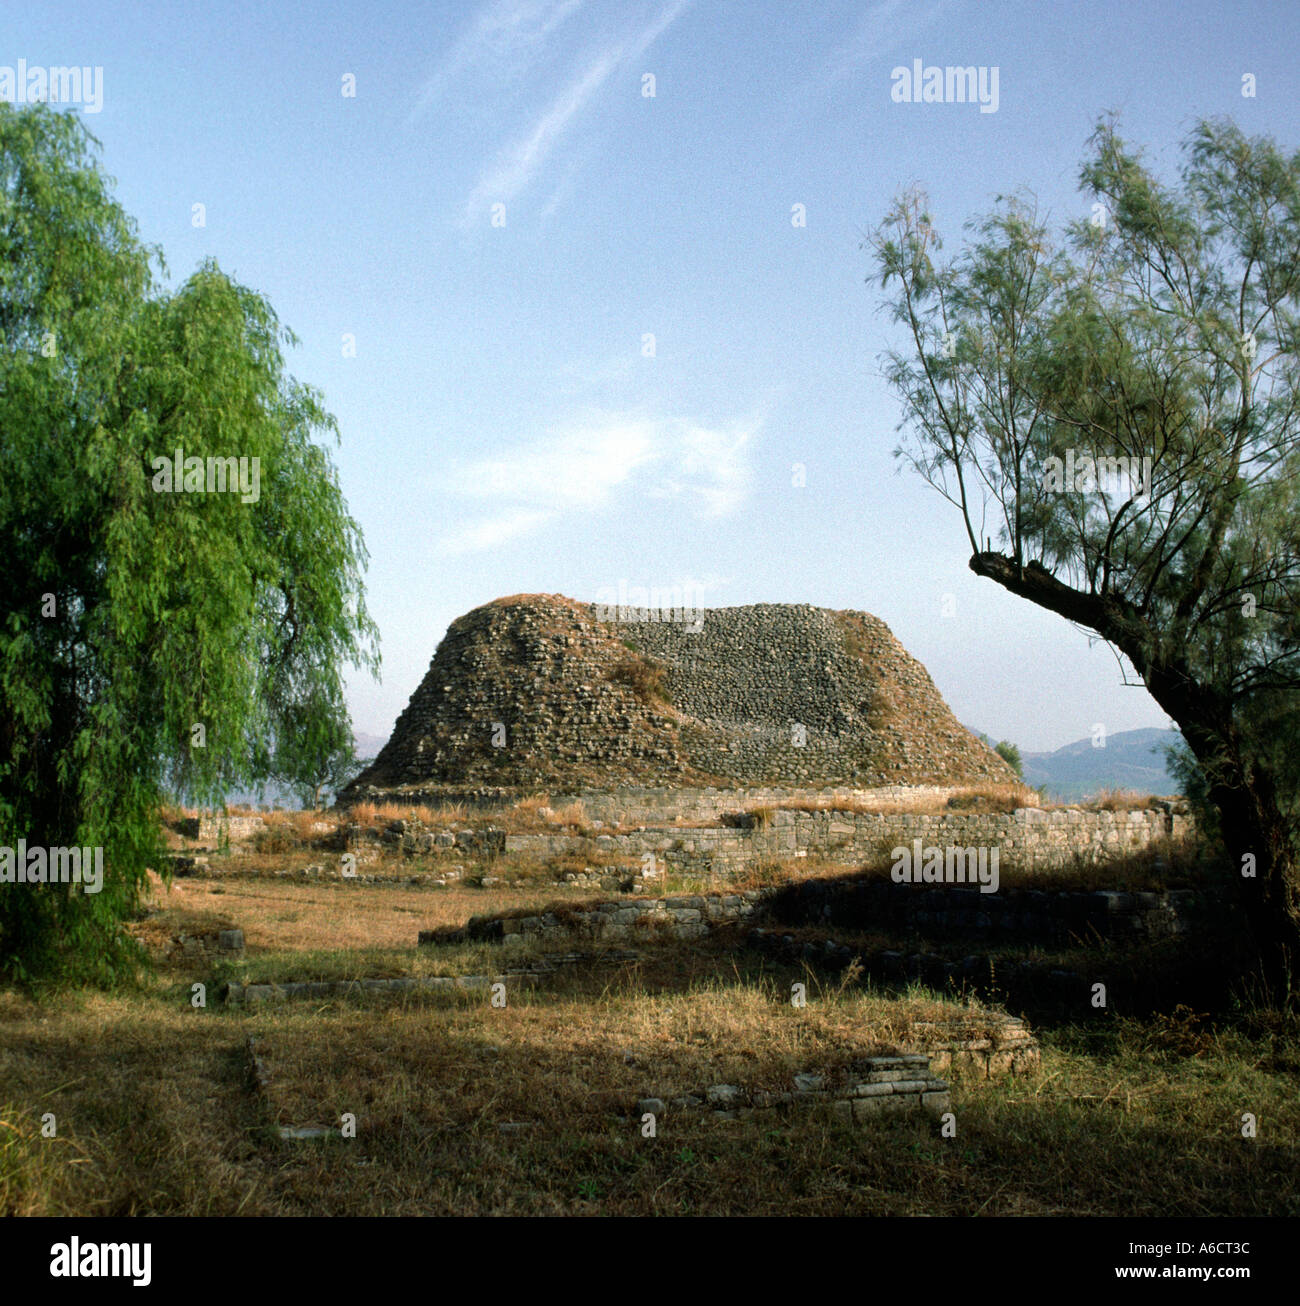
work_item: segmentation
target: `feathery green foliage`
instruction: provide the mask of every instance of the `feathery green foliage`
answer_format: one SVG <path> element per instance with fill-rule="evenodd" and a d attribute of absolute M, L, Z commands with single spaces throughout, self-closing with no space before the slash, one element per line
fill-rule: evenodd
<path fill-rule="evenodd" d="M 93 141 L 77 117 L 39 104 L 20 110 L 0 103 L 0 533 L 7 555 L 0 576 L 0 844 L 103 847 L 106 880 L 99 895 L 62 885 L 0 884 L 0 974 L 17 980 L 56 977 L 109 981 L 130 970 L 136 959 L 117 926 L 136 907 L 147 864 L 157 864 L 158 806 L 166 788 L 209 802 L 227 787 L 306 775 L 315 759 L 349 737 L 341 664 L 377 667 L 374 634 L 362 597 L 363 541 L 342 497 L 330 456 L 312 437 L 337 431 L 318 394 L 285 373 L 281 347 L 294 342 L 266 301 L 207 262 L 173 293 L 160 286 L 161 255 L 142 245 L 96 164 Z M 157 492 L 153 459 L 190 456 L 260 459 L 259 494 Z"/>
<path fill-rule="evenodd" d="M 1080 181 L 1093 203 L 1056 244 L 1028 197 L 1005 198 L 992 214 L 967 225 L 973 239 L 957 260 L 945 263 L 921 191 L 902 195 L 871 241 L 880 281 L 893 290 L 892 316 L 910 335 L 909 349 L 888 354 L 887 376 L 904 401 L 908 440 L 897 453 L 961 511 L 976 573 L 1106 639 L 1119 650 L 1186 738 L 1196 768 L 1234 866 L 1255 865 L 1241 887 L 1273 979 L 1284 988 L 1300 963 L 1300 755 L 1291 743 L 1300 727 L 1300 159 L 1223 121 L 1201 122 L 1186 140 L 1180 186 L 1163 183 L 1105 119 L 1094 134 Z"/>

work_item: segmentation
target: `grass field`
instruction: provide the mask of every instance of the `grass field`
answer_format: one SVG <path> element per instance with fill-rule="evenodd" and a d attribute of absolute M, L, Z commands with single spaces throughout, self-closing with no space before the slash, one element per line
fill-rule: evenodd
<path fill-rule="evenodd" d="M 160 912 L 141 928 L 144 933 L 235 923 L 246 932 L 246 957 L 162 962 L 137 988 L 114 993 L 0 994 L 0 1211 L 9 1214 L 871 1214 L 1300 1215 L 1300 1039 L 1294 1026 L 1226 1000 L 1216 1012 L 1176 1010 L 1036 1027 L 1044 1051 L 1038 1071 L 998 1081 L 953 1080 L 954 1138 L 920 1115 L 848 1126 L 812 1106 L 760 1122 L 670 1110 L 644 1139 L 634 1105 L 642 1095 L 669 1097 L 721 1082 L 779 1089 L 797 1072 L 832 1068 L 864 1055 L 925 1048 L 916 1024 L 976 1010 L 963 995 L 886 989 L 760 960 L 725 933 L 692 943 L 637 944 L 640 959 L 567 966 L 537 989 L 512 989 L 503 1009 L 481 992 L 419 993 L 228 1008 L 219 999 L 225 981 L 494 973 L 504 952 L 490 943 L 415 948 L 418 930 L 462 924 L 472 915 L 552 902 L 567 892 L 530 874 L 492 888 L 286 881 L 252 857 L 243 876 L 210 875 L 155 886 Z M 279 1125 L 338 1126 L 345 1112 L 356 1117 L 356 1137 L 282 1142 Z M 250 1033 L 271 1076 L 259 1092 L 248 1067 Z M 809 985 L 805 1008 L 788 1000 L 794 980 Z M 190 1005 L 194 982 L 207 985 L 207 1007 Z M 1243 1137 L 1243 1114 L 1255 1118 L 1256 1137 Z"/>

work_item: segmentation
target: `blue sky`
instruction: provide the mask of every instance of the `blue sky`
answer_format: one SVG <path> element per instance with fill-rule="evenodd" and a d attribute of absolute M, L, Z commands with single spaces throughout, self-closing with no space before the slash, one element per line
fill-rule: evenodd
<path fill-rule="evenodd" d="M 1175 168 L 1178 143 L 1198 116 L 1230 114 L 1245 130 L 1300 144 L 1294 57 L 1300 46 L 1300 6 L 1187 2 L 1118 6 L 930 0 L 466 0 L 462 3 L 12 5 L 0 19 L 0 66 L 102 66 L 103 108 L 85 115 L 122 202 L 179 283 L 206 256 L 264 295 L 301 339 L 289 370 L 322 390 L 341 427 L 340 480 L 369 547 L 368 602 L 382 634 L 382 682 L 357 674 L 349 687 L 355 728 L 384 736 L 420 680 L 449 621 L 497 595 L 542 591 L 592 600 L 620 586 L 689 590 L 700 603 L 802 602 L 874 612 L 926 666 L 961 720 L 1038 751 L 1090 734 L 1166 723 L 1143 688 L 1128 688 L 1109 649 L 969 573 L 960 518 L 912 473 L 894 471 L 899 405 L 878 374 L 891 334 L 861 241 L 905 184 L 923 183 L 949 251 L 998 194 L 1027 187 L 1061 223 L 1089 211 L 1074 179 L 1098 114 L 1118 109 L 1126 134 Z M 913 62 L 998 69 L 997 112 L 971 104 L 895 103 L 890 70 Z M 1256 76 L 1256 97 L 1241 96 L 1243 73 Z"/>

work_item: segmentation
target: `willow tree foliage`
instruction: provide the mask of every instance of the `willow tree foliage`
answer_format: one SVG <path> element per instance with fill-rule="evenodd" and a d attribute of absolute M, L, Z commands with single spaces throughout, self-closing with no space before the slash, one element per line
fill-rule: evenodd
<path fill-rule="evenodd" d="M 904 192 L 873 236 L 874 261 L 893 316 L 911 338 L 907 348 L 887 355 L 887 375 L 906 406 L 900 456 L 957 508 L 964 522 L 973 572 L 1101 637 L 1122 653 L 1155 699 L 1178 726 L 1195 760 L 1196 786 L 1213 808 L 1269 978 L 1284 992 L 1300 959 L 1300 864 L 1297 860 L 1300 762 L 1300 467 L 1297 312 L 1300 289 L 1300 158 L 1221 120 L 1201 122 L 1184 141 L 1178 181 L 1162 180 L 1106 118 L 1097 125 L 1079 180 L 1089 202 L 1056 238 L 1025 196 L 1001 197 L 991 213 L 966 225 L 970 237 L 958 258 L 944 262 L 922 191 Z"/>
<path fill-rule="evenodd" d="M 148 864 L 157 865 L 160 800 L 177 789 L 207 801 L 231 787 L 306 776 L 318 755 L 337 747 L 348 728 L 341 679 L 344 663 L 376 670 L 375 633 L 363 602 L 364 544 L 343 500 L 330 456 L 313 437 L 338 433 L 318 394 L 286 374 L 281 348 L 294 342 L 266 301 L 207 262 L 173 292 L 162 285 L 162 256 L 142 244 L 98 167 L 94 142 L 76 116 L 38 105 L 20 110 L 0 103 L 0 632 L 0 846 L 102 848 L 106 878 L 99 894 L 74 884 L 0 882 L 0 972 L 9 978 L 66 977 L 111 981 L 136 960 L 119 924 L 138 904 Z M 240 494 L 208 475 L 168 488 L 159 466 L 179 452 L 187 460 L 256 472 L 254 492 Z"/>

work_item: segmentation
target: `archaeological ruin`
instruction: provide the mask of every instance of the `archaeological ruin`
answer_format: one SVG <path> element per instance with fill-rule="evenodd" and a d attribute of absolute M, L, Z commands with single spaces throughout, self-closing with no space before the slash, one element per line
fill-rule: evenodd
<path fill-rule="evenodd" d="M 365 798 L 415 802 L 495 800 L 536 792 L 741 790 L 746 788 L 878 790 L 884 787 L 1014 783 L 1010 767 L 959 723 L 922 667 L 879 620 L 865 613 L 778 603 L 697 611 L 663 621 L 655 610 L 603 609 L 556 595 L 519 595 L 490 602 L 453 622 L 388 742 L 374 762 L 340 797 L 344 805 Z"/>

